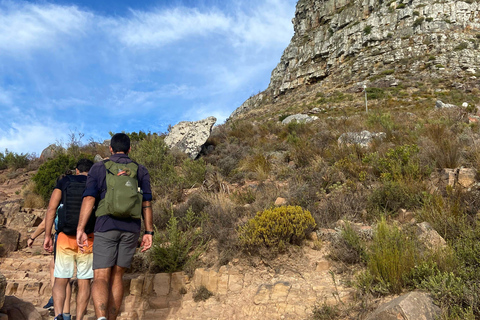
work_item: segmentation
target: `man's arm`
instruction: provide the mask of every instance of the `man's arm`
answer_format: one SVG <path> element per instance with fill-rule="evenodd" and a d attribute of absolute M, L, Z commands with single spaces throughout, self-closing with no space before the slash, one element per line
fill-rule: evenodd
<path fill-rule="evenodd" d="M 142 206 L 145 229 L 145 231 L 153 231 L 153 211 L 151 205 L 151 201 L 143 201 Z M 141 247 L 143 247 L 141 251 L 143 252 L 147 250 L 152 246 L 153 240 L 153 236 L 150 234 L 144 234 L 143 238 L 142 239 Z"/>
<path fill-rule="evenodd" d="M 44 218 L 45 224 L 45 230 L 44 249 L 49 252 L 53 252 L 52 229 L 55 218 L 56 211 L 60 203 L 62 196 L 62 191 L 56 188 L 52 193 L 49 203 L 45 219 Z"/>
<path fill-rule="evenodd" d="M 83 247 L 88 245 L 87 240 L 87 236 L 85 232 L 85 228 L 92 213 L 96 198 L 92 196 L 86 196 L 83 198 L 82 205 L 80 211 L 79 221 L 78 223 L 76 236 L 77 244 L 83 253 Z"/>
<path fill-rule="evenodd" d="M 45 217 L 40 224 L 37 227 L 32 235 L 31 234 L 28 240 L 27 238 L 27 246 L 31 248 L 35 239 L 41 234 L 45 231 Z"/>

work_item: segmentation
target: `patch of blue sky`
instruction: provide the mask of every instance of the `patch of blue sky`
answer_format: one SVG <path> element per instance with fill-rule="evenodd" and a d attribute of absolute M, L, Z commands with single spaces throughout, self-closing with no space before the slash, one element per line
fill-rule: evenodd
<path fill-rule="evenodd" d="M 75 132 L 84 134 L 85 138 L 100 141 L 109 137 L 108 132 L 137 131 L 165 132 L 168 126 L 183 121 L 197 121 L 213 114 L 220 124 L 251 95 L 268 87 L 271 72 L 278 62 L 293 33 L 292 21 L 296 0 L 220 1 L 123 1 L 72 0 L 26 1 L 0 0 L 0 109 L 4 119 L 0 124 L 0 150 L 7 148 L 11 151 L 26 153 L 39 152 L 52 143 L 68 140 L 68 135 Z"/>

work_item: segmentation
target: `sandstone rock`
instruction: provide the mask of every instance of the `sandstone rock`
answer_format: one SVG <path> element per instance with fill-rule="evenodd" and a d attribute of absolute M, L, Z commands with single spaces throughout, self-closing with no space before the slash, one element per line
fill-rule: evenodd
<path fill-rule="evenodd" d="M 1 226 L 0 227 L 0 243 L 2 244 L 0 247 L 0 257 L 6 256 L 9 252 L 18 250 L 18 243 L 20 238 L 20 234 L 18 231 Z"/>
<path fill-rule="evenodd" d="M 1 313 L 8 315 L 8 319 L 23 320 L 42 320 L 42 316 L 36 309 L 32 303 L 24 301 L 14 296 L 6 296 L 3 307 L 0 310 Z"/>
<path fill-rule="evenodd" d="M 291 115 L 286 118 L 282 121 L 282 124 L 287 124 L 293 121 L 308 123 L 318 119 L 318 117 L 314 116 L 310 116 L 303 114 L 294 114 L 296 115 Z"/>
<path fill-rule="evenodd" d="M 435 250 L 440 249 L 446 247 L 446 241 L 440 236 L 436 230 L 434 230 L 428 222 L 423 222 L 417 225 L 416 233 L 419 241 L 421 245 L 424 249 L 431 250 Z"/>
<path fill-rule="evenodd" d="M 279 197 L 275 200 L 275 201 L 274 205 L 277 206 L 283 206 L 287 204 L 287 200 L 285 198 Z"/>
<path fill-rule="evenodd" d="M 382 132 L 378 133 L 372 133 L 365 130 L 359 133 L 351 132 L 343 133 L 338 139 L 338 145 L 345 144 L 349 145 L 354 144 L 358 145 L 362 147 L 369 147 L 374 139 L 378 139 L 382 140 L 386 137 L 386 133 Z"/>
<path fill-rule="evenodd" d="M 177 148 L 188 155 L 190 158 L 195 159 L 200 152 L 202 147 L 210 136 L 212 128 L 216 121 L 216 117 L 207 117 L 209 118 L 194 122 L 183 121 L 172 127 L 171 131 L 169 133 L 165 138 L 165 143 L 171 148 Z"/>
<path fill-rule="evenodd" d="M 429 320 L 433 320 L 440 316 L 440 308 L 433 304 L 432 300 L 428 294 L 414 291 L 398 297 L 387 303 L 381 305 L 370 315 L 365 320 L 411 320 L 416 319 Z"/>
<path fill-rule="evenodd" d="M 41 154 L 39 159 L 44 161 L 50 158 L 54 158 L 57 155 L 65 152 L 65 149 L 62 147 L 55 144 L 51 144 L 51 145 L 44 149 Z"/>
<path fill-rule="evenodd" d="M 460 168 L 458 171 L 458 184 L 465 188 L 468 188 L 473 186 L 476 182 L 476 175 L 477 173 L 475 169 L 471 168 Z"/>
<path fill-rule="evenodd" d="M 4 275 L 0 273 L 0 309 L 2 308 L 4 303 L 6 290 L 7 283 L 6 279 Z"/>

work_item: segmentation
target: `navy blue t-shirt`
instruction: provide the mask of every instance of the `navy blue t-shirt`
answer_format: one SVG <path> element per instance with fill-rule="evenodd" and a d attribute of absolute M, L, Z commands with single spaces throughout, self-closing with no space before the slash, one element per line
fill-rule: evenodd
<path fill-rule="evenodd" d="M 106 170 L 103 162 L 98 162 L 93 165 L 88 174 L 85 192 L 84 192 L 83 197 L 88 196 L 92 196 L 100 200 L 104 198 L 106 193 Z M 125 219 L 120 219 L 107 215 L 96 218 L 95 232 L 105 232 L 111 230 L 116 230 L 139 233 L 141 229 L 141 219 L 135 219 L 131 218 Z M 143 192 L 143 201 L 151 201 L 152 197 L 150 183 L 150 177 L 147 169 L 143 165 L 139 165 L 137 173 L 140 188 Z M 126 155 L 121 153 L 112 155 L 109 160 L 119 163 L 129 163 L 133 161 Z"/>

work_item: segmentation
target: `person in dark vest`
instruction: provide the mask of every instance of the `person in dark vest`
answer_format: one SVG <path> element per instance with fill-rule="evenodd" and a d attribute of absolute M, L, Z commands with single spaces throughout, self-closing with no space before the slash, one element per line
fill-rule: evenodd
<path fill-rule="evenodd" d="M 145 230 L 141 243 L 142 253 L 152 246 L 153 238 L 153 214 L 151 206 L 152 197 L 150 183 L 150 177 L 146 168 L 133 162 L 127 155 L 131 150 L 129 137 L 123 133 L 117 133 L 111 139 L 110 147 L 111 157 L 107 160 L 96 163 L 89 172 L 86 189 L 84 195 L 77 232 L 77 243 L 80 248 L 88 248 L 91 244 L 84 229 L 98 200 L 98 205 L 95 212 L 97 219 L 95 225 L 93 252 L 93 260 L 94 278 L 92 286 L 92 296 L 97 320 L 116 320 L 123 300 L 123 275 L 126 269 L 130 267 L 132 259 L 138 245 L 138 240 L 140 236 L 142 216 L 144 220 Z"/>
<path fill-rule="evenodd" d="M 75 266 L 77 270 L 78 289 L 76 305 L 76 320 L 82 320 L 85 313 L 90 296 L 90 283 L 93 276 L 92 262 L 93 262 L 92 246 L 85 248 L 80 252 L 76 242 L 76 226 L 79 218 L 83 192 L 85 188 L 88 172 L 93 165 L 93 162 L 87 159 L 80 159 L 76 166 L 75 175 L 67 175 L 58 181 L 50 199 L 45 219 L 45 230 L 44 249 L 49 252 L 54 252 L 55 257 L 53 297 L 56 320 L 66 320 L 71 319 L 71 315 L 63 312 L 64 304 L 66 297 L 66 293 L 67 285 L 74 274 Z M 90 220 L 88 228 L 90 229 L 89 237 L 91 242 L 93 242 L 93 234 L 94 220 Z M 57 230 L 55 243 L 52 237 L 52 230 L 56 214 L 57 214 L 56 228 Z"/>

